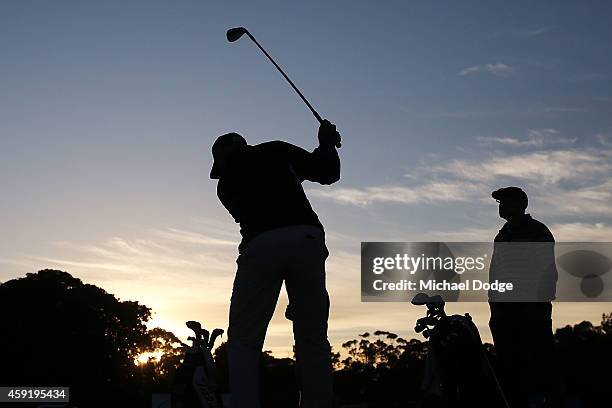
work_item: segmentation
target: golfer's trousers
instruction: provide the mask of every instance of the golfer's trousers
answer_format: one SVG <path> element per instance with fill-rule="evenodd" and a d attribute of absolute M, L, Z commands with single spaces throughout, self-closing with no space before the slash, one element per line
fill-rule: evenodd
<path fill-rule="evenodd" d="M 505 303 L 490 303 L 491 318 L 489 323 L 500 368 L 500 379 L 511 407 L 518 408 L 527 407 L 529 398 L 539 395 L 546 397 L 549 401 L 549 406 L 557 407 L 553 402 L 557 401 L 559 381 L 554 354 L 554 339 L 552 329 L 552 306 L 550 302 L 530 303 L 509 302 Z"/>
<path fill-rule="evenodd" d="M 323 231 L 315 226 L 299 225 L 270 230 L 258 235 L 239 247 L 238 266 L 231 299 L 228 334 L 228 351 L 231 400 L 231 408 L 259 408 L 259 362 L 267 328 L 274 311 L 284 280 L 291 308 L 299 384 L 301 392 L 301 406 L 305 408 L 331 408 L 333 399 L 332 384 L 331 350 L 327 337 L 327 322 L 329 314 L 329 300 L 325 285 L 325 261 L 328 255 Z"/>

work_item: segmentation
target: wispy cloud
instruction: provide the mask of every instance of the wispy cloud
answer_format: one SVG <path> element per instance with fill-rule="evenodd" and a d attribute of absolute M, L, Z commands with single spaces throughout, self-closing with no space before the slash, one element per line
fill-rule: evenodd
<path fill-rule="evenodd" d="M 606 147 L 612 147 L 612 135 L 608 134 L 600 133 L 595 136 L 599 144 L 600 144 Z"/>
<path fill-rule="evenodd" d="M 556 129 L 535 129 L 528 131 L 526 138 L 480 138 L 480 147 L 493 144 L 497 148 L 492 152 L 483 152 L 471 159 L 447 159 L 443 157 L 437 158 L 438 165 L 424 165 L 411 171 L 410 185 L 390 185 L 318 190 L 311 191 L 313 195 L 340 203 L 364 207 L 381 203 L 393 203 L 405 205 L 435 204 L 442 206 L 452 203 L 473 203 L 489 201 L 490 190 L 506 185 L 516 185 L 524 187 L 530 196 L 530 208 L 553 217 L 566 216 L 586 218 L 591 217 L 612 216 L 612 180 L 608 179 L 612 171 L 612 149 L 604 144 L 608 139 L 602 138 L 596 143 L 582 147 L 563 148 L 557 145 L 573 145 L 577 139 L 560 136 Z M 520 153 L 508 151 L 523 146 L 527 151 Z M 485 231 L 471 231 L 470 236 L 475 238 Z"/>
<path fill-rule="evenodd" d="M 612 226 L 605 223 L 566 223 L 564 224 L 555 224 L 551 226 L 551 231 L 553 231 L 557 241 L 562 241 L 571 242 L 575 241 L 594 242 L 604 242 L 612 240 Z"/>
<path fill-rule="evenodd" d="M 563 114 L 577 114 L 589 112 L 589 109 L 581 107 L 547 106 L 537 105 L 530 107 L 493 109 L 487 108 L 482 109 L 436 112 L 430 112 L 419 114 L 419 116 L 429 118 L 456 119 L 465 119 L 485 117 L 488 118 L 499 117 L 503 118 L 508 117 L 524 118 L 541 117 L 554 117 Z M 413 110 L 409 109 L 405 109 L 406 112 L 413 114 Z"/>
<path fill-rule="evenodd" d="M 478 242 L 484 242 L 491 241 L 497 232 L 498 228 L 493 227 L 491 228 L 468 228 L 451 231 L 434 231 L 427 233 L 427 239 L 434 241 L 446 241 L 453 242 L 451 241 Z"/>
<path fill-rule="evenodd" d="M 45 268 L 54 268 L 64 270 L 83 280 L 100 286 L 122 299 L 135 299 L 152 308 L 157 314 L 153 324 L 168 321 L 174 322 L 166 327 L 180 334 L 186 334 L 183 324 L 177 324 L 193 316 L 199 316 L 207 320 L 207 324 L 224 325 L 235 266 L 237 239 L 230 242 L 229 236 L 238 236 L 228 223 L 223 233 L 190 230 L 177 228 L 145 229 L 124 231 L 125 236 L 116 236 L 97 242 L 52 241 L 48 247 L 34 254 L 16 254 L 11 257 L 0 258 L 0 263 L 19 265 L 21 269 L 30 272 Z"/>
<path fill-rule="evenodd" d="M 569 138 L 559 137 L 559 131 L 552 129 L 534 129 L 528 131 L 527 137 L 522 139 L 513 137 L 478 137 L 475 139 L 484 144 L 496 144 L 515 147 L 543 147 L 544 145 L 563 144 L 571 144 L 576 142 L 578 138 Z"/>
<path fill-rule="evenodd" d="M 426 202 L 429 203 L 443 203 L 465 201 L 469 199 L 478 188 L 475 184 L 469 183 L 443 182 L 432 182 L 427 184 L 413 187 L 397 186 L 385 186 L 367 187 L 362 189 L 356 188 L 351 188 L 310 190 L 310 194 L 320 197 L 330 199 L 339 203 L 350 204 L 361 206 L 366 206 L 375 203 L 387 203 L 414 204 Z"/>
<path fill-rule="evenodd" d="M 205 235 L 201 233 L 173 228 L 169 228 L 166 230 L 160 230 L 156 231 L 157 235 L 163 238 L 183 243 L 201 245 L 228 246 L 235 246 L 235 241 L 226 239 L 221 239 Z"/>
<path fill-rule="evenodd" d="M 525 38 L 533 38 L 542 36 L 554 30 L 554 27 L 550 26 L 540 26 L 535 25 L 531 26 L 527 26 L 510 28 L 505 28 L 501 29 L 493 34 L 495 36 Z"/>
<path fill-rule="evenodd" d="M 151 289 L 159 285 L 184 284 L 205 277 L 208 284 L 214 284 L 215 280 L 224 279 L 233 270 L 231 266 L 235 261 L 237 240 L 231 241 L 224 236 L 208 235 L 202 232 L 174 228 L 148 229 L 139 232 L 136 238 L 112 237 L 101 242 L 91 243 L 60 241 L 49 242 L 49 249 L 36 254 L 23 254 L 0 260 L 3 263 L 9 263 L 26 267 L 32 271 L 44 268 L 55 268 L 75 272 L 90 280 L 106 285 L 110 282 L 116 287 L 125 288 L 137 283 L 140 288 L 147 287 Z"/>
<path fill-rule="evenodd" d="M 552 106 L 554 107 L 544 107 L 542 110 L 547 113 L 581 113 L 588 112 L 588 108 L 578 107 L 556 107 Z"/>
<path fill-rule="evenodd" d="M 568 149 L 564 150 L 547 150 L 531 152 L 521 154 L 493 156 L 487 160 L 478 162 L 463 160 L 454 160 L 449 164 L 436 167 L 435 171 L 445 173 L 468 180 L 481 181 L 490 181 L 500 178 L 512 178 L 530 182 L 557 183 L 563 180 L 579 180 L 595 175 L 609 174 L 612 170 L 612 151 L 599 151 L 591 150 Z"/>
<path fill-rule="evenodd" d="M 534 28 L 530 28 L 520 29 L 516 32 L 520 35 L 528 37 L 536 37 L 542 35 L 551 31 L 553 27 L 548 27 L 544 27 Z"/>
<path fill-rule="evenodd" d="M 558 186 L 546 186 L 538 188 L 535 201 L 538 208 L 551 214 L 558 215 L 570 215 L 575 217 L 594 216 L 604 216 L 608 217 L 612 216 L 612 207 L 610 204 L 612 201 L 612 180 L 607 180 L 574 189 L 564 189 Z"/>
<path fill-rule="evenodd" d="M 612 226 L 605 223 L 557 223 L 549 225 L 550 229 L 558 242 L 609 242 L 612 238 Z M 486 242 L 491 241 L 497 232 L 497 228 L 468 228 L 451 231 L 435 231 L 427 234 L 428 239 L 439 241 L 463 241 Z"/>
<path fill-rule="evenodd" d="M 480 73 L 489 73 L 494 75 L 501 76 L 507 75 L 511 73 L 515 70 L 512 66 L 502 63 L 498 63 L 490 64 L 492 63 L 487 64 L 468 67 L 460 71 L 457 75 L 464 76 Z"/>

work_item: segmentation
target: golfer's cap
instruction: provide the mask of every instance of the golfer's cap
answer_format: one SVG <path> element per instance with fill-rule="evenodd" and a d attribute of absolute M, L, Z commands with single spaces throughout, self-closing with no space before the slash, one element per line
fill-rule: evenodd
<path fill-rule="evenodd" d="M 210 175 L 210 179 L 219 179 L 220 175 L 220 163 L 224 158 L 225 155 L 237 147 L 247 145 L 246 140 L 239 134 L 232 132 L 220 136 L 217 138 L 212 147 L 213 160 L 213 164 Z"/>
<path fill-rule="evenodd" d="M 509 187 L 502 188 L 492 192 L 491 197 L 499 201 L 511 201 L 521 203 L 526 207 L 528 203 L 528 198 L 526 194 L 522 189 L 518 187 L 511 186 Z"/>

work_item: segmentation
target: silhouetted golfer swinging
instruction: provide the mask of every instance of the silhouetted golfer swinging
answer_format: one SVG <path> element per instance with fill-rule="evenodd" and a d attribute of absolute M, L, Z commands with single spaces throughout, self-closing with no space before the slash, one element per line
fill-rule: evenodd
<path fill-rule="evenodd" d="M 325 284 L 325 263 L 328 253 L 325 243 L 323 227 L 308 201 L 301 184 L 305 180 L 330 185 L 340 178 L 340 160 L 335 146 L 340 144 L 340 136 L 333 124 L 325 119 L 318 130 L 319 146 L 312 152 L 282 141 L 275 141 L 249 146 L 245 139 L 236 133 L 230 133 L 220 136 L 212 147 L 214 162 L 210 177 L 218 180 L 217 193 L 220 200 L 241 228 L 242 240 L 239 249 L 238 266 L 231 299 L 228 334 L 229 374 L 233 408 L 259 408 L 259 361 L 267 328 L 274 311 L 283 281 L 287 289 L 291 310 L 302 407 L 332 407 L 331 349 L 327 337 L 327 323 L 329 312 L 329 300 Z"/>

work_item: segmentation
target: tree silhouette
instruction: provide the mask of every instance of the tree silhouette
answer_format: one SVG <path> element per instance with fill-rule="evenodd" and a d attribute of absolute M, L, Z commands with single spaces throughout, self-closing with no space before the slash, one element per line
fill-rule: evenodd
<path fill-rule="evenodd" d="M 4 327 L 0 342 L 1 361 L 0 382 L 4 385 L 25 386 L 71 386 L 71 401 L 86 406 L 107 406 L 111 404 L 138 406 L 137 401 L 141 401 L 143 389 L 137 385 L 142 382 L 134 362 L 139 353 L 152 350 L 152 337 L 145 325 L 152 313 L 149 308 L 136 302 L 119 300 L 99 287 L 87 284 L 65 272 L 56 270 L 42 270 L 37 273 L 31 273 L 22 278 L 9 281 L 0 285 L 0 320 Z"/>
<path fill-rule="evenodd" d="M 143 391 L 142 395 L 147 396 L 154 392 L 158 392 L 165 393 L 172 388 L 172 382 L 175 378 L 175 374 L 182 361 L 184 350 L 179 339 L 173 333 L 160 328 L 152 328 L 147 333 L 150 339 L 150 345 L 147 351 L 155 353 L 157 355 L 149 357 L 148 361 L 140 364 L 136 367 L 136 376 L 140 382 L 139 386 Z"/>
<path fill-rule="evenodd" d="M 81 407 L 150 407 L 151 392 L 170 392 L 175 372 L 183 356 L 180 341 L 174 334 L 161 328 L 147 329 L 145 325 L 151 315 L 150 308 L 133 301 L 121 301 L 101 288 L 87 284 L 65 272 L 54 270 L 43 270 L 0 284 L 0 320 L 2 327 L 0 338 L 0 384 L 10 386 L 71 386 L 71 402 Z M 430 343 L 416 339 L 406 340 L 389 331 L 377 330 L 363 333 L 341 345 L 343 351 L 333 351 L 335 393 L 340 404 L 367 404 L 368 408 L 413 406 L 432 407 L 444 406 L 438 401 L 425 399 L 420 389 Z M 577 400 L 585 407 L 598 407 L 609 399 L 608 390 L 612 377 L 612 313 L 602 315 L 601 325 L 585 322 L 559 329 L 554 333 L 559 364 L 557 371 L 563 382 L 567 398 Z M 263 405 L 269 408 L 291 408 L 298 406 L 298 388 L 295 375 L 295 361 L 290 358 L 276 358 L 269 352 L 263 352 L 261 359 Z M 226 342 L 215 349 L 218 381 L 222 391 L 228 392 Z M 161 355 L 138 366 L 134 362 L 140 354 L 155 351 Z M 495 351 L 493 345 L 485 344 L 485 351 L 495 367 Z"/>
<path fill-rule="evenodd" d="M 562 375 L 563 384 L 568 398 L 582 401 L 585 406 L 597 407 L 602 405 L 603 401 L 609 401 L 609 385 L 612 381 L 612 314 L 602 314 L 601 326 L 595 326 L 590 322 L 584 321 L 573 326 L 567 326 L 556 330 L 555 337 L 560 371 Z"/>
<path fill-rule="evenodd" d="M 385 407 L 404 404 L 408 401 L 415 402 L 420 393 L 419 389 L 421 384 L 425 358 L 428 350 L 428 344 L 415 339 L 408 341 L 391 332 L 381 330 L 377 330 L 372 333 L 366 332 L 359 335 L 360 339 L 354 339 L 341 344 L 347 357 L 341 361 L 335 375 L 335 386 L 339 399 L 346 403 L 368 403 L 369 407 Z"/>

